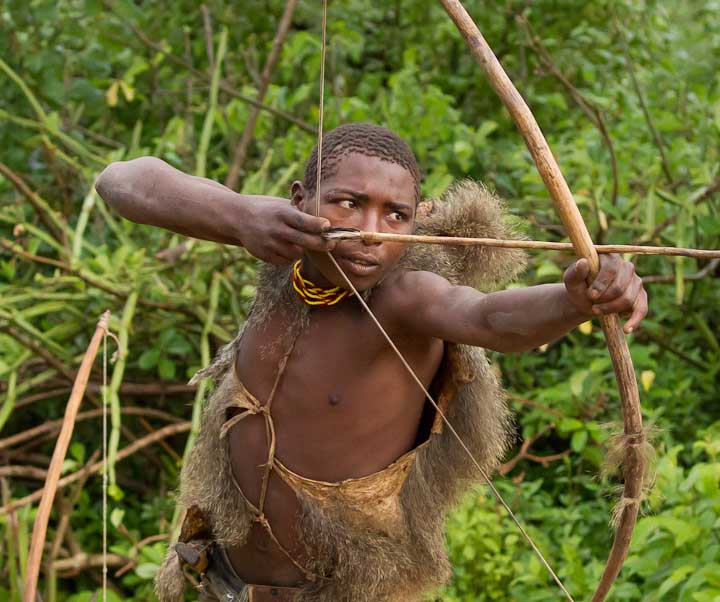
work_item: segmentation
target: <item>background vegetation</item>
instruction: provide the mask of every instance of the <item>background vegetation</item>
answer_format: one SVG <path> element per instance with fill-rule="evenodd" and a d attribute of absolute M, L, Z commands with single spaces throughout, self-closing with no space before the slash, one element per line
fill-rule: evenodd
<path fill-rule="evenodd" d="M 112 0 L 6 0 L 0 7 L 0 471 L 3 510 L 0 514 L 0 601 L 18 601 L 37 498 L 24 498 L 41 488 L 72 379 L 100 314 L 108 307 L 123 349 L 111 368 L 112 456 L 110 526 L 112 600 L 148 600 L 173 518 L 172 491 L 203 397 L 184 383 L 242 323 L 253 295 L 257 263 L 241 249 L 193 241 L 128 223 L 111 214 L 92 189 L 93 179 L 108 162 L 151 153 L 188 172 L 208 176 L 246 192 L 282 195 L 300 172 L 313 143 L 318 113 L 320 3 L 301 0 L 296 7 L 276 65 L 264 70 L 285 4 L 282 0 L 207 3 Z M 720 3 L 716 0 L 505 0 L 467 0 L 467 6 L 543 125 L 596 240 L 719 247 Z M 424 169 L 423 193 L 433 196 L 464 175 L 481 179 L 504 196 L 535 238 L 561 241 L 564 236 L 523 143 L 443 11 L 431 1 L 331 2 L 325 127 L 362 119 L 385 124 L 409 140 Z M 612 599 L 620 601 L 720 601 L 720 406 L 718 402 L 718 262 L 639 257 L 636 264 L 650 291 L 651 313 L 630 344 L 642 386 L 645 420 L 658 426 L 658 479 Z M 587 599 L 601 572 L 612 535 L 608 526 L 614 484 L 597 479 L 609 423 L 619 419 L 618 400 L 608 356 L 596 326 L 588 325 L 536 353 L 495 357 L 516 408 L 519 442 L 497 483 L 577 599 Z M 48 538 L 40 592 L 47 602 L 91 600 L 100 576 L 97 554 L 101 551 L 99 451 L 101 364 L 98 360 L 65 468 L 72 482 L 60 490 Z M 441 601 L 556 600 L 560 594 L 504 514 L 481 488 L 452 516 L 447 534 L 456 574 Z M 557 281 L 571 257 L 536 253 L 521 284 Z"/>

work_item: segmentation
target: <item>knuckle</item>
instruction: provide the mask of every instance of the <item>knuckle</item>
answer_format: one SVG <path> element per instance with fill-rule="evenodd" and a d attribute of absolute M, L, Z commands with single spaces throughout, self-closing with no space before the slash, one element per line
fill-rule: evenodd
<path fill-rule="evenodd" d="M 610 285 L 606 291 L 606 295 L 611 298 L 615 298 L 622 297 L 628 292 L 624 291 L 622 286 L 616 282 Z"/>

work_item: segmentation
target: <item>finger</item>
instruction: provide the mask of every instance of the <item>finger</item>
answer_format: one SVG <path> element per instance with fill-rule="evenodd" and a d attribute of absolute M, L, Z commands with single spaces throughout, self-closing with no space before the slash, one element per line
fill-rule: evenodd
<path fill-rule="evenodd" d="M 312 234 L 319 234 L 331 227 L 330 221 L 325 218 L 310 215 L 299 210 L 295 209 L 285 213 L 285 223 L 295 229 Z"/>
<path fill-rule="evenodd" d="M 647 292 L 643 289 L 636 301 L 632 315 L 626 323 L 623 329 L 625 333 L 629 334 L 635 330 L 635 329 L 648 313 L 648 301 Z"/>
<path fill-rule="evenodd" d="M 322 252 L 331 250 L 335 247 L 336 241 L 325 240 L 321 235 L 313 234 L 309 234 L 296 229 L 288 228 L 284 235 L 284 239 L 304 249 L 314 251 Z"/>
<path fill-rule="evenodd" d="M 288 243 L 279 245 L 275 253 L 285 258 L 289 262 L 293 262 L 297 260 L 302 258 L 304 254 L 304 249 L 297 245 Z"/>
<path fill-rule="evenodd" d="M 636 301 L 642 288 L 642 282 L 639 278 L 635 278 L 630 283 L 622 294 L 611 301 L 604 303 L 595 303 L 592 310 L 596 315 L 628 312 L 633 308 Z"/>
<path fill-rule="evenodd" d="M 600 269 L 594 281 L 588 290 L 589 297 L 593 300 L 599 299 L 608 287 L 616 278 L 620 262 L 620 256 L 616 254 L 612 254 L 604 257 L 600 258 Z"/>
<path fill-rule="evenodd" d="M 636 277 L 634 266 L 631 262 L 623 262 L 620 265 L 615 278 L 601 295 L 595 299 L 595 303 L 603 303 L 612 301 L 621 297 L 627 290 Z"/>
<path fill-rule="evenodd" d="M 276 253 L 269 253 L 260 259 L 274 265 L 286 265 L 292 262 L 288 258 Z"/>

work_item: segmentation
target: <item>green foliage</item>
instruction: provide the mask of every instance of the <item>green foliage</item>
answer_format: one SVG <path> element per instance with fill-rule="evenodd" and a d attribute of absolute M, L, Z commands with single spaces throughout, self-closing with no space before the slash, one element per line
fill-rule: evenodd
<path fill-rule="evenodd" d="M 112 311 L 111 329 L 127 336 L 127 352 L 111 369 L 112 432 L 118 451 L 178 416 L 193 438 L 203 397 L 182 385 L 244 321 L 253 297 L 257 265 L 243 250 L 195 241 L 124 221 L 112 214 L 91 187 L 95 177 L 110 161 L 152 154 L 185 171 L 223 181 L 249 116 L 284 3 L 272 0 L 255 9 L 215 0 L 206 3 L 213 27 L 208 41 L 198 4 L 84 0 L 7 0 L 0 8 L 0 140 L 3 166 L 0 187 L 0 424 L 3 438 L 62 417 L 64 400 L 97 319 L 106 308 Z M 718 2 L 523 0 L 466 0 L 466 4 L 545 131 L 595 239 L 715 248 L 719 246 L 718 191 L 720 187 L 720 12 Z M 434 196 L 459 177 L 470 176 L 498 190 L 532 238 L 560 240 L 564 237 L 542 183 L 517 132 L 439 5 L 415 0 L 330 3 L 325 126 L 368 119 L 396 129 L 415 149 L 424 171 L 423 193 Z M 658 483 L 641 519 L 626 566 L 612 595 L 617 600 L 709 602 L 720 597 L 718 370 L 718 267 L 697 260 L 637 257 L 638 272 L 650 276 L 651 313 L 630 344 L 641 382 L 645 421 L 658 426 Z M 618 421 L 618 396 L 603 339 L 596 326 L 586 325 L 559 341 L 531 353 L 495 357 L 517 412 L 518 435 L 533 444 L 497 485 L 575 597 L 589 599 L 612 538 L 608 523 L 616 482 L 595 479 L 604 460 L 609 423 Z M 247 193 L 285 195 L 315 143 L 320 69 L 319 2 L 300 1 L 263 104 L 275 111 L 261 110 L 237 189 Z M 171 494 L 188 440 L 182 433 L 116 463 L 115 498 L 110 501 L 109 547 L 125 564 L 111 567 L 112 599 L 152 600 L 151 580 L 163 553 L 174 517 Z M 558 591 L 507 516 L 479 489 L 452 515 L 447 539 L 456 572 L 443 600 L 556 600 Z M 100 479 L 94 475 L 83 486 L 59 491 L 73 508 L 60 556 L 101 550 Z M 34 510 L 26 505 L 11 518 L 0 515 L 0 601 L 18 601 Z M 96 584 L 92 567 L 69 578 L 66 570 L 43 572 L 42 591 L 45 602 L 91 601 Z M 101 442 L 97 416 L 78 422 L 63 473 L 71 475 L 93 460 Z M 55 433 L 3 449 L 3 460 L 20 467 L 47 463 Z M 570 257 L 538 252 L 519 285 L 558 281 Z M 13 476 L 4 480 L 2 504 L 37 490 L 38 480 Z M 53 515 L 48 542 L 57 535 L 58 516 Z M 165 411 L 141 418 L 132 408 Z M 85 410 L 101 397 L 96 387 Z"/>

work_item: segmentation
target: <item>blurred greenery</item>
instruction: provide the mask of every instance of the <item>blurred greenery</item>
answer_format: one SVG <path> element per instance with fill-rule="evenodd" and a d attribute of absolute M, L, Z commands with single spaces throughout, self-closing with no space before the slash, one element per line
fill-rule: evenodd
<path fill-rule="evenodd" d="M 207 28 L 198 3 L 115 0 L 5 0 L 0 7 L 0 260 L 0 476 L 3 506 L 40 488 L 71 382 L 102 310 L 112 310 L 111 328 L 127 339 L 127 353 L 111 367 L 114 451 L 120 451 L 110 504 L 111 600 L 152 600 L 151 580 L 163 555 L 173 515 L 172 497 L 192 417 L 203 397 L 183 384 L 239 328 L 253 298 L 257 263 L 241 249 L 194 241 L 118 219 L 93 192 L 93 180 L 109 161 L 153 154 L 184 170 L 224 181 L 262 82 L 261 75 L 285 3 L 275 0 L 242 3 L 207 1 Z M 536 113 L 596 240 L 719 248 L 720 168 L 720 2 L 653 0 L 466 0 L 466 6 Z M 564 240 L 551 204 L 519 135 L 439 4 L 417 1 L 371 2 L 330 2 L 325 127 L 362 120 L 382 123 L 401 134 L 416 151 L 424 172 L 423 193 L 433 195 L 464 176 L 480 179 L 503 195 L 534 239 Z M 652 312 L 629 343 L 641 383 L 645 422 L 657 426 L 658 483 L 640 519 L 628 560 L 612 594 L 614 601 L 720 601 L 720 452 L 718 262 L 638 256 L 637 269 L 647 280 Z M 535 441 L 498 485 L 577 600 L 588 598 L 600 575 L 612 537 L 608 522 L 617 483 L 598 479 L 610 423 L 619 421 L 618 396 L 602 334 L 590 324 L 536 352 L 495 357 L 516 410 L 518 437 Z M 236 189 L 251 193 L 283 195 L 315 143 L 320 67 L 320 2 L 299 1 L 255 127 Z M 510 521 L 481 488 L 453 514 L 447 530 L 455 577 L 438 599 L 447 601 L 556 600 L 559 592 Z M 40 592 L 46 602 L 92 600 L 101 575 L 99 566 L 74 566 L 80 555 L 101 552 L 100 476 L 63 488 L 51 521 Z M 0 602 L 19 600 L 35 506 L 0 515 Z M 70 475 L 96 459 L 101 440 L 97 413 L 78 421 L 64 470 Z M 520 284 L 557 281 L 571 257 L 537 252 Z M 122 451 L 133 441 L 178 423 L 176 433 L 125 458 Z M 38 425 L 48 429 L 18 443 L 5 440 Z M 100 405 L 99 389 L 93 386 L 83 412 Z M 101 383 L 101 361 L 96 363 L 91 382 Z"/>

